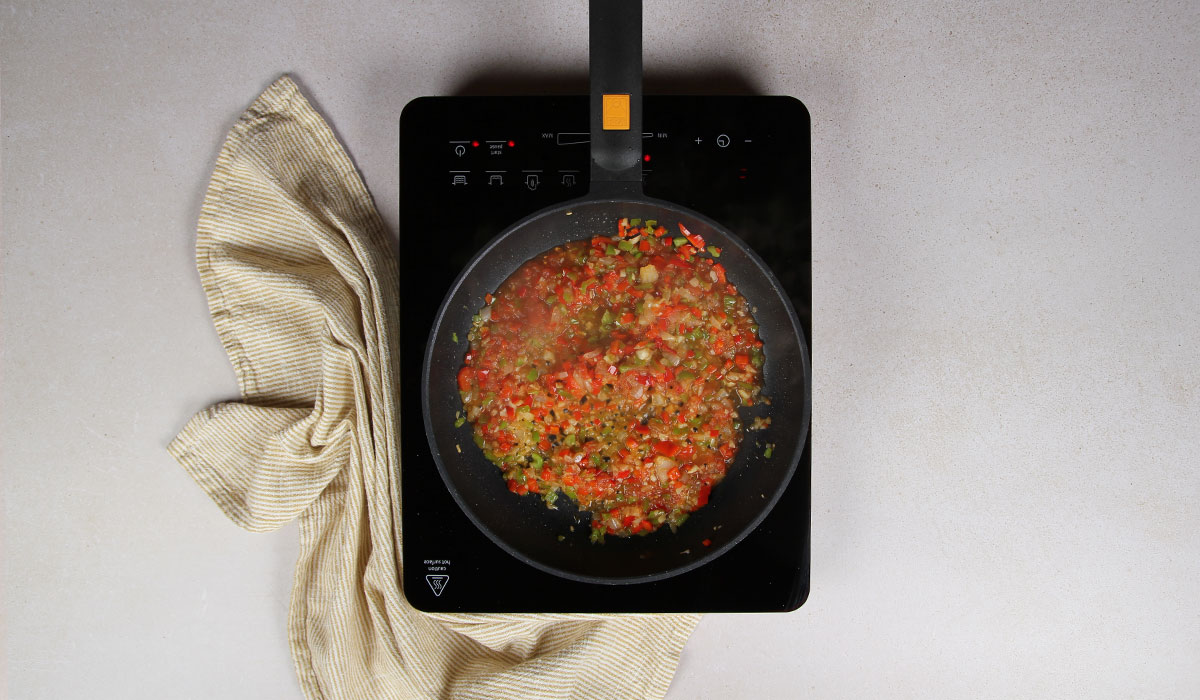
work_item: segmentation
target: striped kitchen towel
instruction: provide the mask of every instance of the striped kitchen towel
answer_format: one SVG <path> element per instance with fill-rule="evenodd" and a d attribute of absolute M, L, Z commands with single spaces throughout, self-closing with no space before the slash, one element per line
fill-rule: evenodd
<path fill-rule="evenodd" d="M 657 698 L 665 695 L 683 647 L 698 615 L 504 615 L 426 614 L 413 609 L 401 594 L 399 547 L 401 543 L 396 388 L 397 270 L 384 226 L 359 175 L 327 125 L 285 76 L 263 93 L 235 123 L 218 157 L 198 222 L 197 263 L 214 324 L 238 377 L 243 401 L 215 405 L 192 418 L 168 449 L 231 520 L 251 531 L 268 531 L 298 517 L 301 541 L 289 617 L 289 638 L 303 692 L 311 699 L 418 698 Z"/>

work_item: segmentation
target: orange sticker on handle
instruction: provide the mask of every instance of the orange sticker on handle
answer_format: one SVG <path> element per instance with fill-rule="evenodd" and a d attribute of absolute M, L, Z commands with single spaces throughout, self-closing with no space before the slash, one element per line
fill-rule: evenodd
<path fill-rule="evenodd" d="M 602 130 L 630 130 L 630 94 L 603 94 L 602 99 Z"/>

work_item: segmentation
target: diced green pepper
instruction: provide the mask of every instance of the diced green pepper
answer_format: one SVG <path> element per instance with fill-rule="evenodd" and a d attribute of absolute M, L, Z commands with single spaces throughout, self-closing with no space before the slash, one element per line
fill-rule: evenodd
<path fill-rule="evenodd" d="M 707 250 L 712 257 L 716 258 L 720 258 L 720 250 L 716 246 L 710 245 L 707 246 Z"/>
<path fill-rule="evenodd" d="M 688 242 L 686 238 L 682 237 L 675 237 L 672 241 L 673 247 L 680 247 Z"/>
<path fill-rule="evenodd" d="M 455 421 L 454 425 L 456 428 L 461 426 L 465 424 L 466 420 L 466 418 L 464 417 L 460 417 Z"/>
<path fill-rule="evenodd" d="M 456 332 L 452 332 L 452 340 L 454 343 L 458 343 L 459 341 L 458 337 Z"/>
<path fill-rule="evenodd" d="M 617 248 L 611 245 L 606 245 L 606 255 L 611 256 L 615 256 L 619 254 Z"/>
<path fill-rule="evenodd" d="M 629 252 L 634 250 L 634 245 L 631 241 L 627 240 L 621 240 L 618 244 L 619 248 L 624 251 Z"/>

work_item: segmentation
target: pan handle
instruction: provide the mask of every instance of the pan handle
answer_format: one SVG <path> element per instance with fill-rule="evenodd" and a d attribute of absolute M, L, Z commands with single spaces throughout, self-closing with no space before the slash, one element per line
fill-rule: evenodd
<path fill-rule="evenodd" d="M 589 9 L 590 63 L 590 119 L 591 145 L 590 190 L 593 195 L 624 195 L 638 197 L 642 196 L 642 0 L 590 0 Z"/>

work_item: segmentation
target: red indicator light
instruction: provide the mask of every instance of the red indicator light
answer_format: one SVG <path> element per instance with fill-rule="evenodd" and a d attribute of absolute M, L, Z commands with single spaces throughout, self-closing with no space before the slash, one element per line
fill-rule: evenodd
<path fill-rule="evenodd" d="M 515 146 L 515 142 L 513 140 L 509 140 L 507 143 L 508 147 L 513 147 Z"/>
<path fill-rule="evenodd" d="M 650 162 L 651 158 L 650 154 L 645 154 L 643 157 L 643 161 L 646 162 Z"/>
<path fill-rule="evenodd" d="M 477 147 L 480 145 L 479 142 L 480 141 L 474 140 L 471 143 L 472 147 Z"/>

